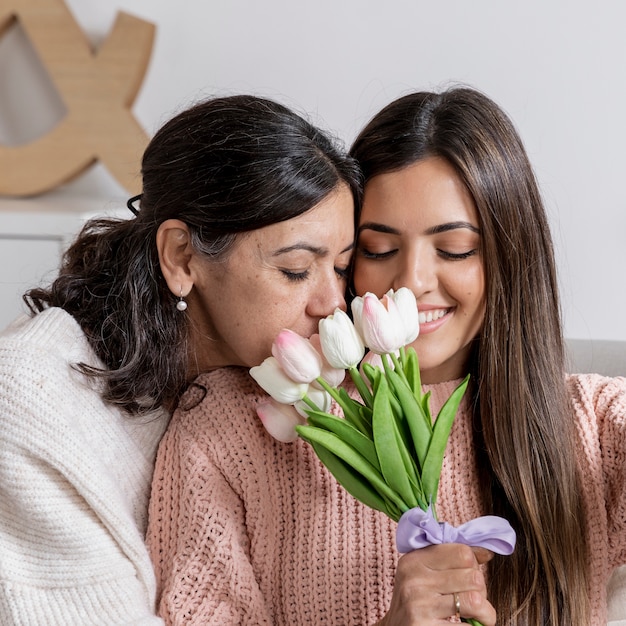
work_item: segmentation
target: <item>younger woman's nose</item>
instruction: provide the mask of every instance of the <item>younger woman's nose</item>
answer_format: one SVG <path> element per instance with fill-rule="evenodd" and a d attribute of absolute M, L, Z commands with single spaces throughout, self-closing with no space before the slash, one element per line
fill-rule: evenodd
<path fill-rule="evenodd" d="M 437 277 L 432 262 L 425 258 L 421 258 L 416 255 L 409 258 L 404 262 L 396 276 L 393 287 L 397 290 L 401 287 L 406 287 L 412 290 L 416 297 L 434 290 L 437 284 Z"/>

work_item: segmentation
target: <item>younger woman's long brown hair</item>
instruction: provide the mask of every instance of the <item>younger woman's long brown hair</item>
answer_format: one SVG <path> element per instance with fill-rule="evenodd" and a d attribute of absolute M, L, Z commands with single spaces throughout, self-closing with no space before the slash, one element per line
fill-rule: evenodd
<path fill-rule="evenodd" d="M 585 520 L 574 446 L 574 424 L 565 387 L 564 350 L 553 248 L 547 219 L 534 174 L 519 136 L 508 117 L 486 96 L 470 88 L 454 88 L 440 94 L 425 92 L 411 94 L 394 101 L 373 118 L 357 138 L 351 152 L 361 164 L 366 181 L 377 174 L 397 170 L 430 156 L 443 157 L 453 166 L 473 196 L 481 228 L 486 290 L 486 311 L 482 331 L 476 340 L 469 365 L 476 450 L 484 509 L 509 520 L 518 534 L 517 548 L 511 557 L 495 557 L 488 566 L 488 592 L 501 626 L 569 626 L 589 623 Z"/>

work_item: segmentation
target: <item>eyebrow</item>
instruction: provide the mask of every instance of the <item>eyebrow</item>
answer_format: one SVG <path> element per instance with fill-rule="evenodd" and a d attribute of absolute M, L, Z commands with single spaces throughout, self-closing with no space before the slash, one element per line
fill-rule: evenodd
<path fill-rule="evenodd" d="M 425 234 L 432 235 L 459 229 L 467 229 L 475 233 L 480 234 L 480 229 L 468 222 L 464 221 L 455 221 L 434 226 L 428 229 Z M 358 230 L 359 234 L 364 230 L 371 230 L 386 234 L 401 235 L 400 231 L 387 225 L 373 222 L 366 222 L 361 225 Z"/>
<path fill-rule="evenodd" d="M 297 243 L 293 245 L 280 248 L 274 252 L 272 256 L 276 257 L 296 250 L 304 250 L 312 253 L 318 256 L 325 256 L 329 254 L 328 248 L 322 247 L 318 247 L 303 242 L 301 243 Z M 347 247 L 342 250 L 340 254 L 346 253 L 354 248 L 354 242 L 351 242 Z"/>

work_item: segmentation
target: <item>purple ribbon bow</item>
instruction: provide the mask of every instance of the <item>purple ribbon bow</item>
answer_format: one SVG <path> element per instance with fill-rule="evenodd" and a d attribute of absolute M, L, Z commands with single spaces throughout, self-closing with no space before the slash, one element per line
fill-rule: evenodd
<path fill-rule="evenodd" d="M 514 551 L 516 540 L 516 534 L 509 522 L 499 516 L 483 516 L 456 527 L 444 522 L 437 522 L 434 518 L 430 506 L 427 511 L 417 508 L 410 509 L 404 513 L 399 521 L 396 534 L 396 540 L 398 551 L 404 553 L 431 545 L 447 543 L 459 543 L 475 547 L 482 547 L 502 555 L 509 555 Z"/>

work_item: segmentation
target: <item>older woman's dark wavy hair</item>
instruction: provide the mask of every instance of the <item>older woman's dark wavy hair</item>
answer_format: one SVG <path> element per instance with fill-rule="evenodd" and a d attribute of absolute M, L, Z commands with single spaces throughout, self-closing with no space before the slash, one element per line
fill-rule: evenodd
<path fill-rule="evenodd" d="M 143 413 L 165 404 L 171 406 L 185 384 L 188 359 L 188 320 L 175 309 L 176 298 L 168 289 L 161 274 L 156 244 L 156 232 L 162 222 L 173 217 L 188 224 L 194 247 L 215 261 L 227 255 L 239 234 L 296 217 L 312 208 L 343 182 L 350 187 L 356 202 L 360 194 L 360 173 L 355 163 L 329 136 L 281 104 L 263 98 L 243 95 L 207 100 L 179 113 L 159 130 L 146 148 L 142 162 L 143 191 L 136 217 L 129 220 L 98 219 L 87 223 L 64 257 L 60 274 L 49 288 L 31 290 L 23 297 L 34 313 L 52 305 L 63 308 L 77 320 L 104 366 L 100 368 L 78 365 L 87 374 L 103 379 L 103 399 L 133 413 Z"/>
<path fill-rule="evenodd" d="M 474 89 L 461 87 L 440 93 L 418 92 L 399 98 L 376 115 L 357 137 L 351 152 L 362 167 L 365 183 L 374 176 L 394 171 L 430 157 L 445 158 L 465 184 L 476 206 L 481 234 L 481 254 L 484 266 L 486 307 L 485 318 L 469 364 L 477 461 L 482 478 L 481 489 L 485 508 L 510 520 L 519 535 L 516 551 L 512 557 L 496 557 L 489 563 L 489 594 L 498 612 L 498 624 L 565 626 L 588 623 L 584 518 L 573 441 L 573 423 L 565 391 L 564 353 L 553 246 L 539 189 L 520 137 L 506 114 L 490 99 Z"/>

